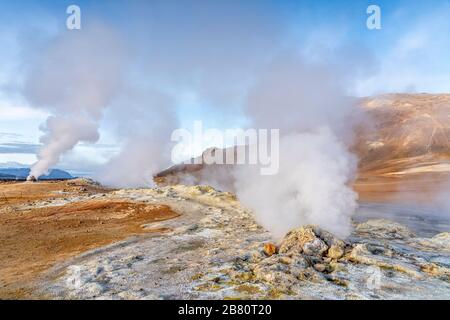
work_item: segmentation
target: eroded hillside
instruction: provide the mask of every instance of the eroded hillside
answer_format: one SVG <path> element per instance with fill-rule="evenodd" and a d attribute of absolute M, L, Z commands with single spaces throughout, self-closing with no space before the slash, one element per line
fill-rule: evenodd
<path fill-rule="evenodd" d="M 360 169 L 362 173 L 373 172 L 391 174 L 426 172 L 446 172 L 450 170 L 450 95 L 446 94 L 437 95 L 427 94 L 394 94 L 365 99 L 362 103 L 362 107 L 368 116 L 367 121 L 368 125 L 359 140 L 356 149 L 358 155 L 360 159 Z"/>

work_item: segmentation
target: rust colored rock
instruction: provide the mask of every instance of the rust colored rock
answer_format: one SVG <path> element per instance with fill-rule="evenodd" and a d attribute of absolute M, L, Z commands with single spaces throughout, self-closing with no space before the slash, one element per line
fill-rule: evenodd
<path fill-rule="evenodd" d="M 265 243 L 264 246 L 263 250 L 264 252 L 267 256 L 271 256 L 277 252 L 277 248 L 274 244 L 270 243 Z"/>

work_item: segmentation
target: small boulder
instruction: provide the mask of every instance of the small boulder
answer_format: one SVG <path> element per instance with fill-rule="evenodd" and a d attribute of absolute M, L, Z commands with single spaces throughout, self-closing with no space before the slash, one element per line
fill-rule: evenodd
<path fill-rule="evenodd" d="M 271 256 L 277 252 L 277 248 L 274 244 L 270 243 L 265 243 L 263 249 L 264 253 L 268 256 Z"/>
<path fill-rule="evenodd" d="M 326 270 L 326 266 L 323 264 L 315 264 L 314 267 L 315 270 L 319 272 L 324 272 Z"/>
<path fill-rule="evenodd" d="M 255 250 L 251 252 L 250 253 L 248 257 L 248 261 L 251 263 L 257 263 L 261 261 L 264 257 L 264 255 L 259 251 Z"/>
<path fill-rule="evenodd" d="M 311 226 L 306 226 L 292 230 L 286 235 L 281 244 L 279 252 L 282 253 L 287 253 L 287 252 L 299 254 L 303 252 L 303 247 L 306 243 L 311 242 L 317 238 Z"/>
<path fill-rule="evenodd" d="M 415 234 L 405 226 L 399 223 L 392 221 L 384 219 L 372 219 L 362 223 L 358 224 L 356 227 L 356 231 L 360 234 L 370 235 L 370 236 L 388 240 L 395 239 L 405 239 L 414 238 Z"/>
<path fill-rule="evenodd" d="M 329 249 L 327 255 L 329 258 L 334 259 L 336 260 L 341 258 L 344 254 L 344 247 L 342 246 L 336 245 L 332 245 Z"/>
<path fill-rule="evenodd" d="M 335 259 L 342 257 L 344 253 L 345 242 L 337 238 L 332 234 L 313 225 L 308 225 L 292 230 L 286 235 L 281 244 L 279 250 L 280 253 L 287 253 L 297 255 L 302 253 L 306 255 L 315 256 L 322 256 L 332 247 L 329 257 Z"/>
<path fill-rule="evenodd" d="M 285 256 L 281 256 L 283 257 L 280 257 L 279 262 L 283 264 L 289 265 L 293 263 L 293 259 L 289 257 Z"/>
<path fill-rule="evenodd" d="M 320 256 L 325 252 L 328 250 L 328 246 L 325 243 L 325 242 L 318 238 L 317 238 L 313 240 L 313 241 L 305 243 L 303 246 L 303 253 L 307 255 L 316 256 Z"/>

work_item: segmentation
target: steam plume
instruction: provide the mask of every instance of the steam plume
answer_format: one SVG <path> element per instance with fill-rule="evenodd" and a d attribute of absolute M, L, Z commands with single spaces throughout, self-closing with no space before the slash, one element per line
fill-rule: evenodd
<path fill-rule="evenodd" d="M 343 144 L 328 127 L 322 127 L 313 132 L 296 133 L 283 136 L 280 142 L 280 170 L 278 174 L 273 176 L 261 176 L 258 169 L 249 167 L 242 168 L 238 167 L 234 172 L 236 192 L 240 200 L 254 211 L 259 222 L 277 238 L 283 237 L 290 229 L 307 224 L 316 224 L 341 237 L 347 237 L 351 230 L 351 223 L 350 219 L 357 206 L 357 196 L 348 185 L 351 178 L 354 173 L 356 161 Z"/>
<path fill-rule="evenodd" d="M 349 80 L 336 67 L 308 64 L 298 55 L 288 53 L 280 56 L 270 63 L 259 76 L 255 86 L 251 88 L 245 110 L 257 128 L 279 128 L 282 134 L 280 144 L 280 169 L 278 175 L 268 176 L 261 176 L 258 171 L 248 167 L 236 169 L 234 173 L 236 191 L 238 196 L 244 204 L 253 209 L 260 223 L 277 237 L 281 237 L 292 228 L 307 224 L 316 224 L 329 230 L 342 237 L 348 236 L 351 230 L 351 217 L 357 207 L 357 195 L 351 188 L 351 183 L 356 174 L 356 157 L 349 152 L 346 143 L 351 140 L 352 123 L 347 119 L 354 108 L 351 100 L 345 96 L 345 88 L 341 85 Z"/>
<path fill-rule="evenodd" d="M 117 121 L 116 129 L 122 139 L 121 151 L 113 157 L 95 174 L 95 178 L 106 185 L 118 187 L 136 187 L 153 186 L 153 175 L 170 163 L 170 134 L 177 126 L 175 103 L 172 97 L 157 90 L 149 88 L 134 88 L 134 90 L 127 90 L 111 107 L 110 112 Z"/>
<path fill-rule="evenodd" d="M 194 94 L 202 109 L 202 114 L 222 119 L 224 113 L 240 119 L 243 113 L 255 129 L 281 129 L 280 172 L 276 176 L 262 177 L 250 167 L 238 167 L 233 174 L 238 197 L 249 207 L 255 210 L 258 219 L 278 237 L 288 229 L 307 223 L 316 223 L 344 237 L 349 231 L 350 217 L 356 206 L 356 197 L 349 186 L 354 176 L 355 160 L 346 147 L 351 136 L 346 118 L 352 111 L 352 101 L 346 97 L 346 87 L 366 60 L 353 57 L 347 64 L 343 54 L 325 46 L 329 52 L 322 56 L 318 50 L 324 46 L 307 43 L 306 51 L 296 47 L 301 40 L 294 37 L 285 21 L 289 10 L 277 9 L 273 2 L 249 1 L 244 3 L 199 1 L 194 3 L 154 1 L 134 3 L 130 10 L 136 18 L 130 21 L 127 16 L 126 42 L 121 46 L 113 32 L 105 28 L 84 29 L 79 33 L 64 34 L 53 42 L 33 62 L 26 84 L 26 95 L 33 105 L 47 108 L 54 114 L 44 127 L 43 148 L 39 154 L 39 161 L 31 170 L 38 177 L 56 163 L 61 155 L 81 141 L 95 142 L 98 138 L 98 125 L 103 113 L 113 124 L 121 150 L 96 174 L 100 181 L 109 185 L 130 187 L 148 185 L 152 174 L 168 164 L 170 133 L 177 125 L 178 109 L 184 93 Z M 123 59 L 122 46 L 135 53 L 132 58 Z M 331 64 L 318 64 L 313 62 L 329 60 Z M 205 181 L 213 181 L 217 177 L 205 177 Z M 300 52 L 306 52 L 310 59 L 306 59 Z M 120 82 L 126 78 L 127 88 Z M 293 49 L 282 52 L 287 47 Z"/>
<path fill-rule="evenodd" d="M 121 77 L 121 48 L 118 41 L 113 33 L 105 27 L 98 25 L 82 32 L 67 32 L 54 39 L 47 45 L 46 49 L 35 57 L 29 67 L 29 73 L 25 83 L 25 95 L 33 105 L 48 109 L 53 115 L 47 119 L 46 123 L 41 127 L 45 134 L 41 139 L 43 146 L 39 152 L 37 162 L 31 168 L 30 176 L 38 177 L 48 172 L 51 167 L 57 164 L 62 154 L 71 149 L 79 142 L 95 142 L 99 139 L 98 128 L 103 109 L 107 107 L 120 85 Z"/>

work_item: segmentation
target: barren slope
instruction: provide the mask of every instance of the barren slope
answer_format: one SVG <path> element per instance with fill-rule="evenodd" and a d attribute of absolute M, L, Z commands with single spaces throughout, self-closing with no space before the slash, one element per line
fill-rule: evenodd
<path fill-rule="evenodd" d="M 362 106 L 369 116 L 370 125 L 363 133 L 357 144 L 356 150 L 360 158 L 360 168 L 362 173 L 370 172 L 385 173 L 399 173 L 412 168 L 422 168 L 415 172 L 426 171 L 449 171 L 450 167 L 450 95 L 414 94 L 393 94 L 363 100 Z"/>
<path fill-rule="evenodd" d="M 355 184 L 355 189 L 359 192 L 361 199 L 373 201 L 390 201 L 394 200 L 409 201 L 432 202 L 439 190 L 449 187 L 450 177 L 450 95 L 446 94 L 437 95 L 427 94 L 393 94 L 378 97 L 365 99 L 362 103 L 362 107 L 368 115 L 369 125 L 361 133 L 360 138 L 354 148 L 360 159 L 358 179 Z"/>

